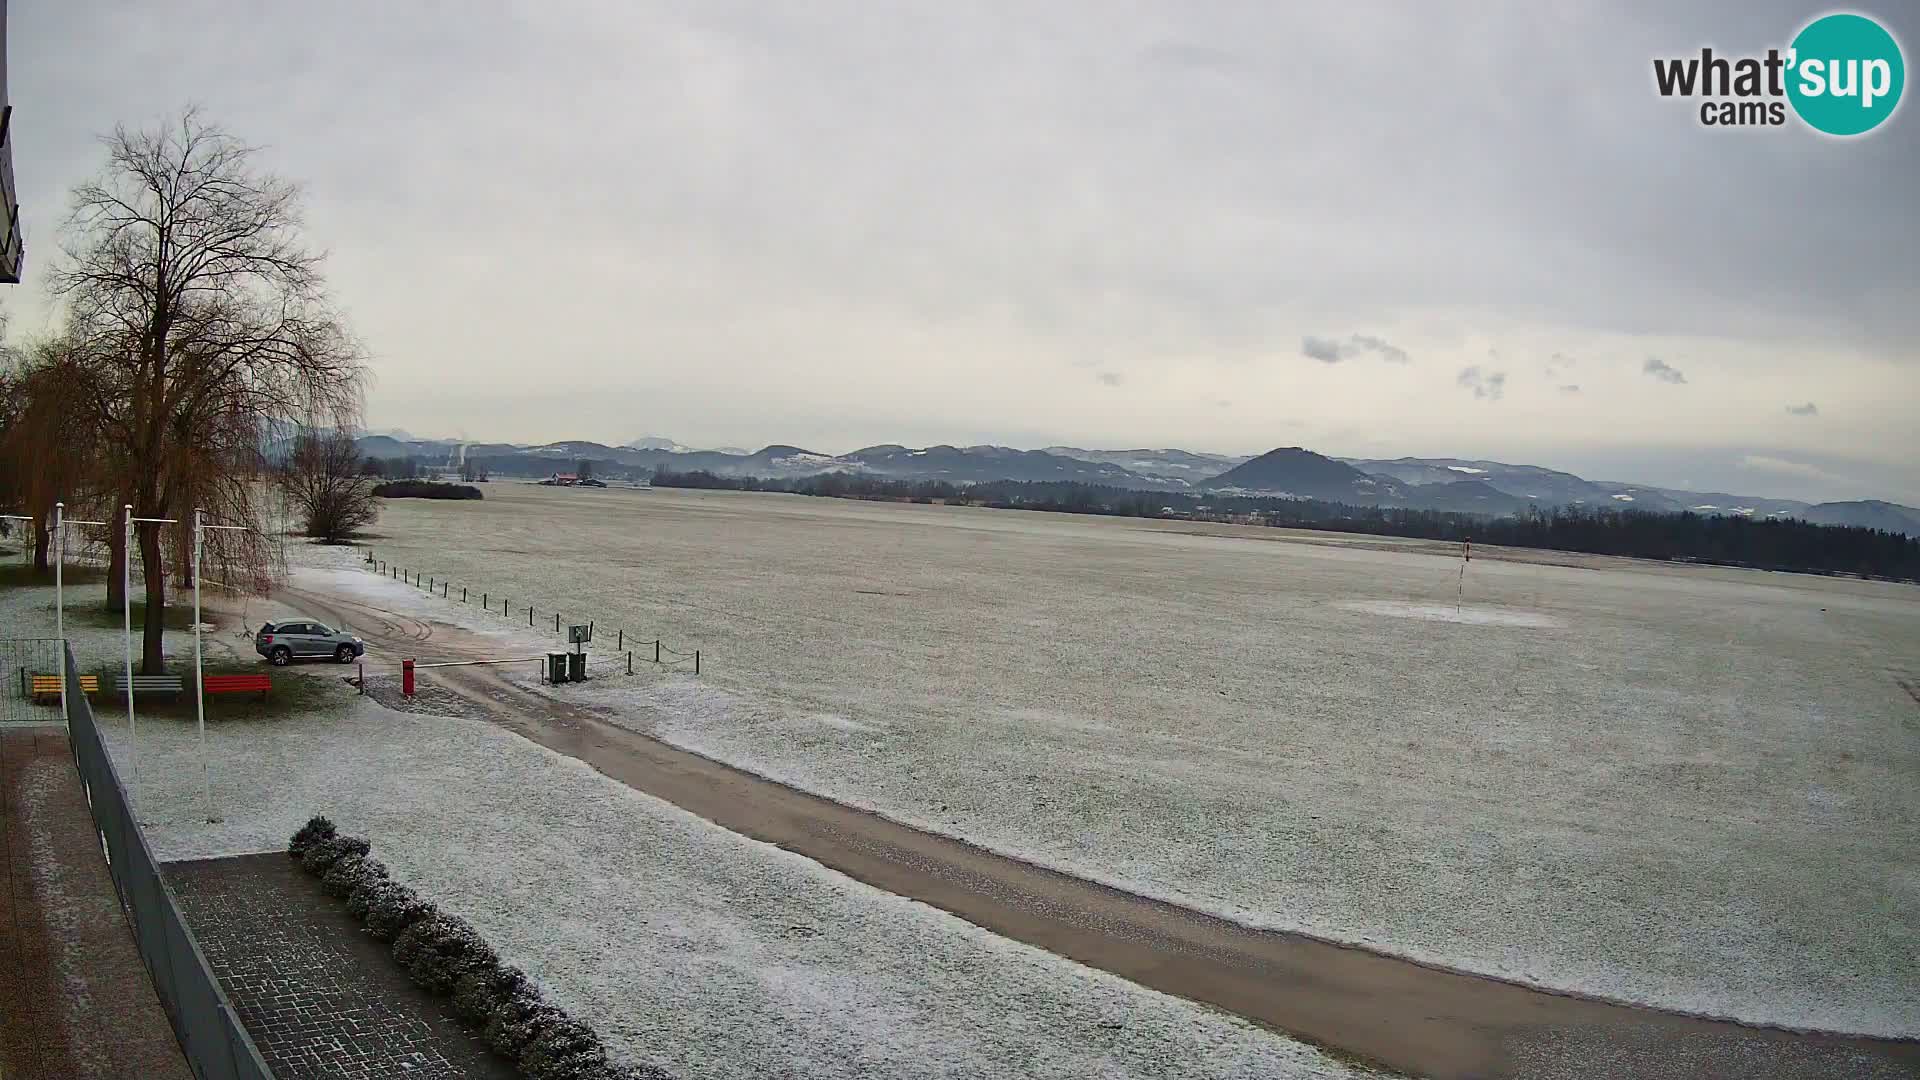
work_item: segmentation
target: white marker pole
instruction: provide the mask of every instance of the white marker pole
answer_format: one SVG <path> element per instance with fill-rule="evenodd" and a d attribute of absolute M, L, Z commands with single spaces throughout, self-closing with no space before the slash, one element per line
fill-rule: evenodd
<path fill-rule="evenodd" d="M 210 784 L 210 768 L 208 762 L 204 716 L 204 700 L 201 622 L 202 526 L 204 510 L 196 507 L 194 511 L 193 560 L 194 605 L 193 616 L 197 730 L 203 769 L 203 788 L 207 819 L 210 823 L 214 818 Z"/>
<path fill-rule="evenodd" d="M 138 796 L 137 732 L 135 721 L 132 687 L 133 664 L 132 659 L 130 602 L 131 588 L 131 563 L 133 556 L 134 532 L 131 503 L 123 506 L 124 527 L 123 588 L 123 622 L 126 687 L 126 701 L 130 743 L 131 779 L 130 802 L 137 808 Z"/>
<path fill-rule="evenodd" d="M 131 503 L 124 507 L 126 519 L 126 556 L 123 566 L 123 616 L 126 645 L 125 650 L 126 699 L 129 728 L 131 772 L 132 782 L 130 796 L 137 818 L 138 773 L 137 732 L 135 722 L 131 633 L 131 566 L 135 536 L 134 526 L 136 522 L 155 525 L 175 523 L 175 519 L 133 518 Z"/>
<path fill-rule="evenodd" d="M 64 612 L 63 569 L 65 545 L 65 529 L 71 525 L 105 526 L 103 522 L 68 519 L 64 518 L 64 503 L 56 503 L 56 553 L 59 561 L 56 565 L 56 629 L 64 650 Z M 64 651 L 61 658 L 62 690 L 62 708 L 64 721 L 68 705 L 65 675 L 65 659 Z"/>
<path fill-rule="evenodd" d="M 59 657 L 62 723 L 66 723 L 69 713 L 67 692 L 66 649 L 64 634 L 63 570 L 64 558 L 64 502 L 56 502 L 54 519 L 56 571 L 56 635 L 61 653 Z"/>
<path fill-rule="evenodd" d="M 239 531 L 248 531 L 246 526 L 207 525 L 204 521 L 205 510 L 197 507 L 194 513 L 193 562 L 194 604 L 193 620 L 195 660 L 196 713 L 199 744 L 203 768 L 203 791 L 206 807 L 206 821 L 210 824 L 220 820 L 215 816 L 210 783 L 210 757 L 207 750 L 204 716 L 204 690 L 201 599 L 202 556 L 204 531 L 208 529 Z"/>

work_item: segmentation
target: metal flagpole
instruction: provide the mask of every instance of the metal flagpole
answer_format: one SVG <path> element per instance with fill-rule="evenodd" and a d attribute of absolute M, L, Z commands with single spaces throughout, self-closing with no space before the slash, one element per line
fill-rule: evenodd
<path fill-rule="evenodd" d="M 125 696 L 129 728 L 131 772 L 130 802 L 137 808 L 138 796 L 137 732 L 135 721 L 132 686 L 133 663 L 132 658 L 130 604 L 131 586 L 131 563 L 133 555 L 134 532 L 131 503 L 123 506 L 124 529 L 123 548 L 123 634 L 126 686 Z M 133 813 L 137 821 L 137 809 Z"/>
<path fill-rule="evenodd" d="M 107 523 L 64 518 L 64 503 L 56 503 L 56 524 L 57 533 L 56 554 L 59 561 L 56 565 L 56 629 L 64 651 L 64 605 L 63 570 L 65 547 L 65 529 L 72 525 L 103 526 Z M 62 710 L 64 723 L 68 708 L 64 652 L 61 659 L 62 669 Z"/>
<path fill-rule="evenodd" d="M 64 634 L 63 568 L 64 562 L 64 501 L 55 504 L 54 526 L 56 594 L 56 636 L 61 650 L 60 663 L 60 677 L 62 723 L 66 723 L 70 713 L 67 692 L 66 649 Z"/>
<path fill-rule="evenodd" d="M 194 511 L 193 562 L 194 605 L 193 616 L 197 732 L 203 771 L 203 789 L 208 823 L 213 820 L 213 812 L 204 718 L 204 697 L 201 622 L 202 528 L 204 509 L 196 507 Z"/>
<path fill-rule="evenodd" d="M 206 529 L 238 531 L 250 531 L 244 526 L 207 525 L 204 521 L 205 512 L 203 508 L 195 508 L 194 515 L 193 560 L 194 600 L 193 622 L 195 657 L 196 712 L 199 746 L 203 769 L 203 791 L 206 807 L 206 821 L 211 824 L 220 820 L 215 816 L 210 783 L 210 759 L 207 750 L 204 714 L 204 685 L 202 639 L 201 589 L 203 534 Z"/>
<path fill-rule="evenodd" d="M 175 519 L 137 518 L 132 516 L 132 504 L 126 504 L 123 509 L 126 520 L 126 557 L 123 563 L 123 627 L 125 635 L 125 695 L 129 728 L 131 785 L 129 795 L 137 820 L 138 778 L 137 730 L 135 721 L 131 632 L 131 569 L 136 522 L 158 525 L 175 523 Z M 150 611 L 147 618 L 154 617 Z M 158 570 L 164 574 L 164 567 Z"/>

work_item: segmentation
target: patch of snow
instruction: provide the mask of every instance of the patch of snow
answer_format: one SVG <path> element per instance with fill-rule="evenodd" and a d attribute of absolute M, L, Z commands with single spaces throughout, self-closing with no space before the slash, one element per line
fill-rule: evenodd
<path fill-rule="evenodd" d="M 1488 470 L 1474 467 L 1455 465 L 1445 467 L 1449 470 L 1470 475 L 1478 475 L 1486 473 Z"/>
<path fill-rule="evenodd" d="M 1365 601 L 1340 604 L 1343 609 L 1369 614 L 1471 625 L 1491 625 L 1536 628 L 1565 628 L 1566 624 L 1561 620 L 1541 613 L 1485 607 L 1410 603 L 1391 601 Z"/>
<path fill-rule="evenodd" d="M 1003 1080 L 1033 1076 L 1175 1078 L 1245 1076 L 1355 1080 L 1364 1075 L 1298 1042 L 1004 938 L 933 908 L 860 884 L 799 855 L 729 832 L 485 722 L 393 712 L 364 698 L 344 696 L 314 715 L 208 726 L 218 824 L 206 825 L 193 724 L 165 720 L 141 726 L 141 814 L 158 857 L 168 860 L 279 850 L 308 815 L 326 812 L 346 831 L 366 835 L 396 877 L 474 924 L 508 961 L 532 974 L 554 999 L 597 1030 L 617 1055 L 680 1075 L 746 1080 L 778 1075 L 843 1080 L 898 1076 Z M 125 733 L 107 723 L 102 731 L 125 769 Z"/>
<path fill-rule="evenodd" d="M 1631 494 L 1617 493 L 1611 496 L 1614 500 L 1626 502 L 1631 502 L 1636 501 Z"/>

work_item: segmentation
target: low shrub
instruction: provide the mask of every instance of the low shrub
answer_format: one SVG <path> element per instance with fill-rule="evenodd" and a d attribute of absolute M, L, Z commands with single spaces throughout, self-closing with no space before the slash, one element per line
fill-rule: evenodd
<path fill-rule="evenodd" d="M 566 1018 L 563 1011 L 544 1001 L 537 988 L 529 985 L 520 991 L 498 1001 L 483 1025 L 482 1036 L 496 1052 L 517 1062 L 528 1047 L 549 1024 Z"/>
<path fill-rule="evenodd" d="M 346 899 L 356 887 L 368 880 L 385 879 L 388 873 L 384 864 L 368 855 L 347 854 L 335 860 L 322 876 L 321 882 L 324 890 L 337 898 Z"/>
<path fill-rule="evenodd" d="M 370 850 L 370 844 L 365 840 L 357 837 L 338 835 L 311 843 L 301 857 L 301 864 L 310 874 L 321 875 L 336 861 L 347 854 L 365 856 Z"/>
<path fill-rule="evenodd" d="M 364 924 L 372 936 L 381 941 L 394 941 L 416 923 L 437 914 L 437 908 L 407 887 L 396 885 L 393 889 L 380 891 L 371 896 Z"/>
<path fill-rule="evenodd" d="M 470 971 L 496 968 L 498 962 L 493 950 L 471 925 L 455 916 L 438 913 L 415 922 L 393 942 L 394 957 L 407 971 L 417 985 L 434 993 L 449 994 L 460 977 Z"/>
<path fill-rule="evenodd" d="M 405 890 L 403 886 L 385 877 L 364 878 L 349 891 L 346 898 L 346 907 L 349 914 L 363 923 L 367 921 L 370 910 L 384 894 L 399 890 Z"/>
<path fill-rule="evenodd" d="M 452 995 L 453 1006 L 457 1014 L 477 1027 L 485 1025 L 502 1003 L 531 990 L 531 985 L 525 974 L 515 966 L 497 965 L 472 969 L 464 973 L 456 980 Z"/>
<path fill-rule="evenodd" d="M 290 840 L 288 851 L 292 858 L 301 859 L 312 845 L 319 841 L 333 839 L 337 834 L 337 828 L 331 820 L 323 816 L 315 816 L 299 829 Z"/>
<path fill-rule="evenodd" d="M 590 1027 L 563 1015 L 545 1025 L 523 1051 L 519 1059 L 522 1072 L 531 1080 L 594 1080 L 606 1075 L 609 1064 L 603 1045 Z"/>
<path fill-rule="evenodd" d="M 319 878 L 326 892 L 344 899 L 348 910 L 378 940 L 392 942 L 392 956 L 421 988 L 450 997 L 455 1013 L 475 1028 L 495 1052 L 512 1061 L 529 1080 L 672 1080 L 666 1073 L 650 1066 L 632 1068 L 612 1063 L 595 1031 L 544 999 L 537 985 L 519 968 L 501 964 L 495 951 L 468 922 L 440 911 L 409 888 L 389 879 L 386 866 L 370 856 L 370 844 L 362 838 L 339 835 L 331 820 L 315 816 L 290 839 L 288 853 Z"/>

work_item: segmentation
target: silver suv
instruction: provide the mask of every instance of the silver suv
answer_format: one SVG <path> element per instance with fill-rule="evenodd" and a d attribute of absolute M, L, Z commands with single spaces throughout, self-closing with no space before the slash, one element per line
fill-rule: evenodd
<path fill-rule="evenodd" d="M 307 620 L 291 620 L 263 624 L 255 638 L 255 651 L 277 666 L 285 666 L 298 657 L 330 657 L 341 663 L 349 663 L 365 653 L 365 644 L 358 637 L 334 630 L 321 623 Z"/>

